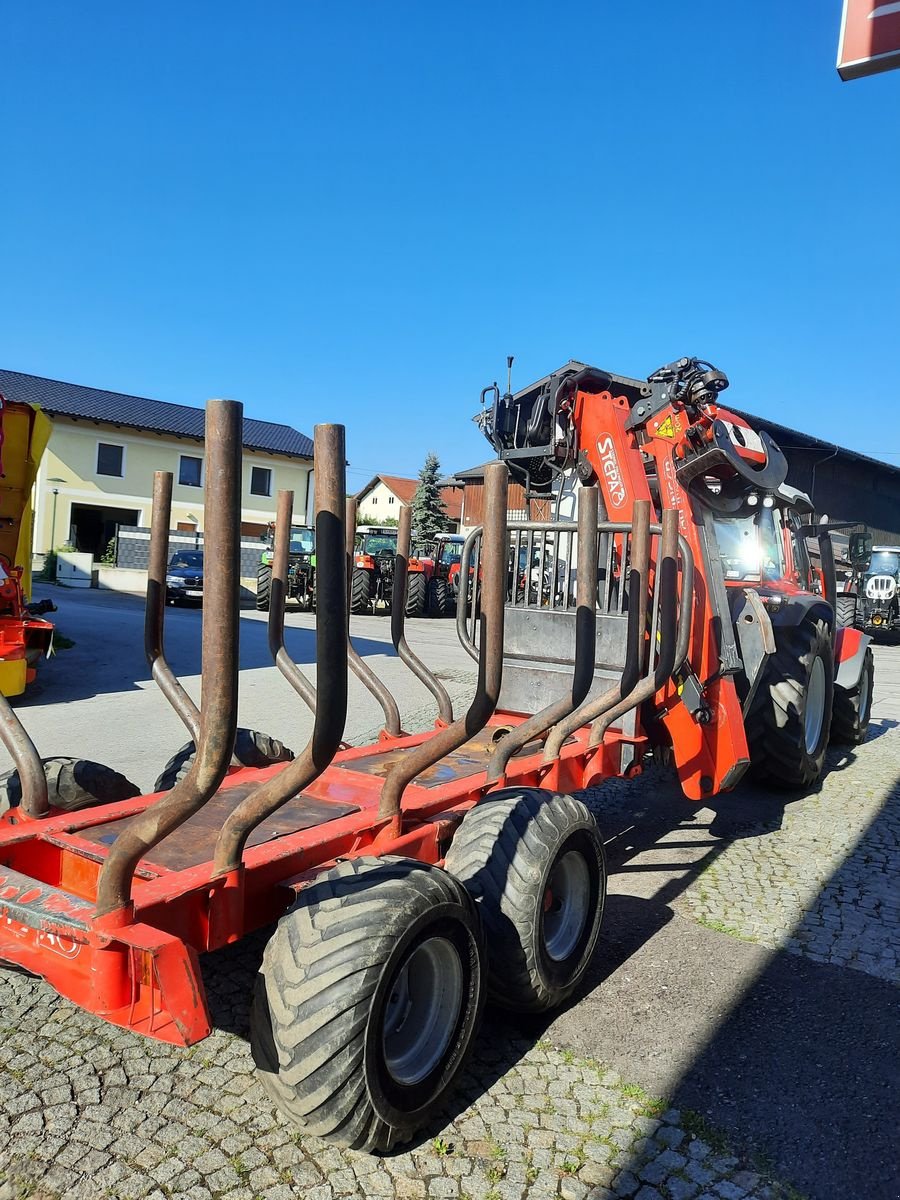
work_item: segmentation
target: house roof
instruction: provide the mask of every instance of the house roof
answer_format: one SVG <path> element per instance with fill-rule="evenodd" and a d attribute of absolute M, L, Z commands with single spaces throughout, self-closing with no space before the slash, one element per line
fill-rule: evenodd
<path fill-rule="evenodd" d="M 382 483 L 396 496 L 400 503 L 410 505 L 420 480 L 381 474 L 377 474 L 357 494 L 357 501 L 361 506 L 364 499 L 378 483 Z M 441 496 L 448 519 L 458 522 L 461 518 L 462 499 L 458 485 L 441 480 Z"/>
<path fill-rule="evenodd" d="M 0 369 L 0 391 L 8 400 L 28 403 L 39 408 L 48 415 L 100 422 L 131 429 L 194 439 L 203 441 L 205 414 L 203 409 L 93 388 L 14 371 Z M 243 421 L 243 447 L 247 449 L 296 458 L 312 459 L 313 443 L 309 437 L 289 426 L 245 417 Z"/>

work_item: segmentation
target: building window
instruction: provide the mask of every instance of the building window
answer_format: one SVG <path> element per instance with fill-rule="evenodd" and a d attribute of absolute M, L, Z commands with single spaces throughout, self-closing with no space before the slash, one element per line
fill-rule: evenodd
<path fill-rule="evenodd" d="M 392 495 L 388 497 L 388 503 L 390 504 L 394 504 L 395 502 L 395 497 Z"/>
<path fill-rule="evenodd" d="M 270 497 L 272 493 L 272 470 L 269 468 L 253 466 L 251 470 L 250 494 L 259 496 Z"/>
<path fill-rule="evenodd" d="M 202 485 L 202 459 L 194 456 L 180 455 L 178 482 L 181 485 L 200 488 Z"/>
<path fill-rule="evenodd" d="M 124 446 L 106 443 L 98 441 L 96 474 L 122 478 L 124 474 L 124 463 L 125 451 Z"/>

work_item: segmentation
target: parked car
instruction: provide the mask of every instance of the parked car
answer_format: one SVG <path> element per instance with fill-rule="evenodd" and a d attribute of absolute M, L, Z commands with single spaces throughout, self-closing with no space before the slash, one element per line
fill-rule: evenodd
<path fill-rule="evenodd" d="M 204 556 L 202 551 L 184 551 L 174 553 L 167 567 L 166 582 L 166 601 L 172 604 L 191 601 L 202 604 L 203 590 L 203 560 Z"/>

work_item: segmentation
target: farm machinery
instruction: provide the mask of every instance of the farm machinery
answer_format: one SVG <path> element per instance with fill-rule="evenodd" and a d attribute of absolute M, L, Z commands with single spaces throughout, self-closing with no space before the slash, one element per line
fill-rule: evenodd
<path fill-rule="evenodd" d="M 852 571 L 845 591 L 839 598 L 845 623 L 875 636 L 900 633 L 900 545 L 873 545 L 872 535 L 864 529 L 851 535 L 849 542 L 849 554 Z"/>
<path fill-rule="evenodd" d="M 241 412 L 233 401 L 211 401 L 207 410 L 207 572 L 202 631 L 202 693 L 197 711 L 165 661 L 162 594 L 171 476 L 157 476 L 145 640 L 154 678 L 195 738 L 189 765 L 168 791 L 97 798 L 70 812 L 58 805 L 38 751 L 10 709 L 1 702 L 0 734 L 16 765 L 17 796 L 0 820 L 0 957 L 46 978 L 60 993 L 109 1022 L 176 1045 L 192 1045 L 211 1031 L 198 956 L 275 922 L 251 999 L 251 1049 L 263 1083 L 276 1105 L 303 1130 L 346 1146 L 382 1153 L 429 1124 L 465 1063 L 486 999 L 516 1012 L 542 1012 L 558 1007 L 578 988 L 596 947 L 607 889 L 604 847 L 595 819 L 572 793 L 614 776 L 636 775 L 654 746 L 670 747 L 686 797 L 696 801 L 733 786 L 747 766 L 752 705 L 784 658 L 776 631 L 787 630 L 795 668 L 784 717 L 789 735 L 770 739 L 820 769 L 819 745 L 829 734 L 835 660 L 849 701 L 869 659 L 862 634 L 834 635 L 829 597 L 807 594 L 787 579 L 726 582 L 712 516 L 743 517 L 781 487 L 778 449 L 763 440 L 761 452 L 721 432 L 701 391 L 592 373 L 554 382 L 552 405 L 498 395 L 486 424 L 495 445 L 530 486 L 561 483 L 553 521 L 508 521 L 506 464 L 486 468 L 484 520 L 461 547 L 460 574 L 478 581 L 475 598 L 461 587 L 456 622 L 461 644 L 478 668 L 473 694 L 464 714 L 407 641 L 405 623 L 410 567 L 410 509 L 401 509 L 391 580 L 391 637 L 399 659 L 434 698 L 434 728 L 405 734 L 396 700 L 354 651 L 348 636 L 351 578 L 356 557 L 355 500 L 346 500 L 344 434 L 340 425 L 315 429 L 316 687 L 301 673 L 283 645 L 292 494 L 280 492 L 273 548 L 269 643 L 276 665 L 314 715 L 311 737 L 297 757 L 256 768 L 236 762 Z M 509 595 L 509 557 L 549 553 L 566 567 L 547 604 Z M 345 744 L 348 664 L 385 710 L 384 728 L 372 745 Z M 867 716 L 861 699 L 852 741 L 864 737 Z M 812 774 L 791 758 L 785 783 Z M 530 443 L 518 445 L 508 432 L 528 425 Z"/>
<path fill-rule="evenodd" d="M 465 538 L 460 534 L 439 533 L 432 541 L 423 545 L 419 553 L 427 581 L 426 589 L 426 610 L 429 617 L 442 618 L 456 613 L 461 579 L 460 570 L 461 556 Z M 469 577 L 469 587 L 471 596 L 472 575 L 470 570 Z"/>
<path fill-rule="evenodd" d="M 294 601 L 302 610 L 309 611 L 315 607 L 315 576 L 316 562 L 314 529 L 309 526 L 291 525 L 288 564 L 284 592 L 284 601 Z M 269 525 L 266 547 L 261 554 L 257 577 L 256 608 L 260 611 L 269 611 L 272 588 L 274 545 L 274 525 Z"/>
<path fill-rule="evenodd" d="M 44 618 L 44 613 L 55 611 L 55 605 L 49 600 L 28 604 L 27 599 L 31 589 L 32 523 L 31 493 L 40 460 L 49 438 L 50 421 L 28 404 L 8 401 L 0 395 L 0 593 L 0 693 L 5 696 L 20 695 L 35 677 L 38 661 L 51 651 L 54 626 Z"/>
<path fill-rule="evenodd" d="M 350 586 L 350 607 L 353 614 L 387 612 L 391 609 L 394 593 L 393 585 L 395 556 L 397 552 L 397 528 L 393 526 L 386 527 L 362 525 L 356 529 L 354 558 Z M 408 587 L 403 609 L 408 617 L 424 615 L 427 601 L 427 580 L 423 564 L 415 556 L 408 559 Z"/>

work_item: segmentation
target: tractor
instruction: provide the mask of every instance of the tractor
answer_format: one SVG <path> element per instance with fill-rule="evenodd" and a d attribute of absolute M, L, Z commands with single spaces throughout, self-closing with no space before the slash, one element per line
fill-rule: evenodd
<path fill-rule="evenodd" d="M 397 528 L 363 525 L 356 529 L 354 561 L 350 584 L 351 593 L 350 610 L 353 614 L 388 612 L 391 608 L 393 587 L 394 564 L 397 547 Z M 409 560 L 409 585 L 405 605 L 406 616 L 420 616 L 425 614 L 427 601 L 427 580 L 424 566 L 416 556 Z"/>
<path fill-rule="evenodd" d="M 439 533 L 431 543 L 425 543 L 418 553 L 427 578 L 427 615 L 434 618 L 441 618 L 456 614 L 460 584 L 460 560 L 465 538 L 459 534 Z"/>
<path fill-rule="evenodd" d="M 871 654 L 865 634 L 834 628 L 828 528 L 809 522 L 784 486 L 784 463 L 774 443 L 717 407 L 723 375 L 686 359 L 643 382 L 585 368 L 559 374 L 524 396 L 497 395 L 483 423 L 502 460 L 485 468 L 483 521 L 463 542 L 459 599 L 457 635 L 474 664 L 472 698 L 463 713 L 406 640 L 412 512 L 401 507 L 392 561 L 391 638 L 399 660 L 435 700 L 433 729 L 405 733 L 398 702 L 349 641 L 349 571 L 358 553 L 355 500 L 346 501 L 344 430 L 333 424 L 315 428 L 316 686 L 297 668 L 283 641 L 293 495 L 279 493 L 267 638 L 273 661 L 313 715 L 310 738 L 301 753 L 246 766 L 237 727 L 242 407 L 212 400 L 207 407 L 207 525 L 200 706 L 195 707 L 164 657 L 164 584 L 172 476 L 156 476 L 144 642 L 154 679 L 193 736 L 192 752 L 171 788 L 142 795 L 120 775 L 64 796 L 54 758 L 43 759 L 10 705 L 0 695 L 0 736 L 16 766 L 0 782 L 0 959 L 42 976 L 64 996 L 109 1023 L 187 1048 L 212 1032 L 198 956 L 272 926 L 253 991 L 250 1024 L 252 1056 L 271 1100 L 299 1130 L 360 1151 L 382 1153 L 426 1130 L 442 1111 L 470 1053 L 485 1001 L 517 1013 L 550 1013 L 577 993 L 597 948 L 606 894 L 605 851 L 595 817 L 574 793 L 616 777 L 635 777 L 657 749 L 669 749 L 686 799 L 699 804 L 735 786 L 752 760 L 774 781 L 797 788 L 816 782 L 829 732 L 854 745 L 865 739 L 871 697 Z M 384 709 L 384 727 L 368 745 L 346 745 L 349 667 Z M 511 595 L 509 564 L 522 556 L 566 564 L 547 598 Z M 510 521 L 507 492 L 510 475 L 553 500 L 554 520 Z M 823 552 L 822 592 L 814 592 L 790 553 L 813 527 Z"/>
<path fill-rule="evenodd" d="M 850 537 L 850 557 L 853 569 L 849 590 L 841 599 L 845 607 L 845 618 L 848 623 L 873 636 L 896 635 L 900 632 L 900 545 L 873 545 L 872 535 L 864 530 Z"/>
<path fill-rule="evenodd" d="M 292 525 L 290 531 L 289 564 L 284 597 L 285 601 L 293 601 L 304 611 L 311 611 L 315 606 L 315 576 L 316 562 L 314 529 L 309 526 Z M 261 555 L 257 577 L 256 608 L 260 611 L 269 611 L 272 585 L 272 567 L 274 548 L 274 525 L 270 524 L 267 535 L 267 544 Z"/>

